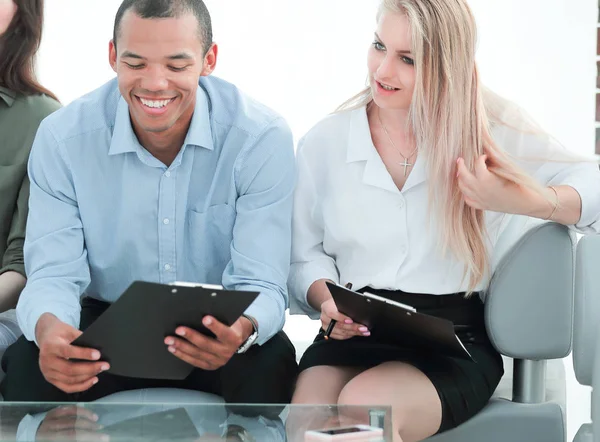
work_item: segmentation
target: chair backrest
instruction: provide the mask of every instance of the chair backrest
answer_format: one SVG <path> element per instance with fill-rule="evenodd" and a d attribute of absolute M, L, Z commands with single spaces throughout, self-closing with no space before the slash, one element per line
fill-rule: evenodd
<path fill-rule="evenodd" d="M 486 295 L 486 324 L 491 341 L 502 354 L 516 359 L 541 360 L 562 358 L 570 354 L 572 338 L 575 248 L 576 238 L 567 227 L 554 223 L 543 223 L 532 228 L 519 238 L 500 259 L 496 267 Z"/>
<path fill-rule="evenodd" d="M 580 384 L 591 386 L 594 379 L 593 375 L 597 348 L 600 317 L 600 235 L 583 236 L 577 245 L 577 256 L 575 288 L 574 334 L 573 351 L 573 361 L 576 377 Z M 600 367 L 596 367 L 599 371 Z"/>

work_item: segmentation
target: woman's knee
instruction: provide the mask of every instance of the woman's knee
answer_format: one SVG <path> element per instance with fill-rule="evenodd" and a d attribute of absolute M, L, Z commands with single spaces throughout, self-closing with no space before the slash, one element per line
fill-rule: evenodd
<path fill-rule="evenodd" d="M 338 397 L 337 402 L 339 406 L 345 405 L 346 406 L 360 406 L 370 402 L 369 398 L 365 398 L 365 394 L 361 381 L 355 380 L 348 383 L 341 391 Z"/>
<path fill-rule="evenodd" d="M 343 388 L 338 399 L 338 406 L 354 406 L 353 416 L 361 416 L 360 421 L 367 419 L 369 409 L 373 407 L 389 407 L 392 426 L 395 432 L 401 436 L 403 440 L 408 441 L 421 440 L 434 434 L 441 422 L 441 402 L 436 390 L 428 379 L 421 373 L 413 367 L 395 363 L 388 363 L 367 371 L 356 377 Z"/>
<path fill-rule="evenodd" d="M 339 395 L 341 391 L 348 382 L 360 372 L 359 369 L 348 367 L 322 366 L 314 366 L 301 372 L 296 386 L 296 390 L 294 394 L 293 403 L 315 404 L 336 404 Z"/>
<path fill-rule="evenodd" d="M 376 405 L 387 405 L 375 401 L 385 401 L 389 402 L 389 385 L 386 385 L 384 380 L 377 379 L 372 376 L 369 370 L 351 379 L 343 388 L 339 394 L 337 404 L 351 406 Z"/>

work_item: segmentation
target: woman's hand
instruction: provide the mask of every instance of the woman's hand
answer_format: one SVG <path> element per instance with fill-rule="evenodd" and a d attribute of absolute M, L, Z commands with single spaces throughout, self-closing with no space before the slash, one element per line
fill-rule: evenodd
<path fill-rule="evenodd" d="M 357 336 L 370 336 L 370 332 L 367 327 L 356 323 L 350 318 L 342 314 L 338 310 L 332 297 L 321 304 L 321 319 L 323 330 L 327 330 L 328 327 L 332 319 L 337 321 L 330 335 L 330 338 L 338 340 L 345 340 Z"/>
<path fill-rule="evenodd" d="M 539 206 L 539 196 L 529 189 L 507 180 L 495 174 L 488 169 L 488 155 L 483 155 L 476 161 L 473 173 L 467 168 L 462 158 L 457 159 L 457 171 L 458 185 L 463 195 L 466 204 L 475 209 L 505 213 L 514 214 L 529 215 L 534 207 Z M 552 209 L 551 205 L 546 203 L 548 216 Z"/>

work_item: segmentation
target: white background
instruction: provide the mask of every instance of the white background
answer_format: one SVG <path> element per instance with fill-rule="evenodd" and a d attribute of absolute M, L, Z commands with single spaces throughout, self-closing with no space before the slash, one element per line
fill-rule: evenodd
<path fill-rule="evenodd" d="M 286 117 L 297 139 L 317 121 L 364 86 L 366 77 L 366 53 L 374 31 L 376 0 L 205 0 L 213 16 L 215 41 L 220 44 L 220 60 L 215 74 L 235 83 L 249 94 L 275 109 Z M 597 0 L 471 0 L 480 30 L 478 57 L 483 81 L 498 92 L 522 105 L 547 129 L 569 148 L 582 153 L 592 153 L 594 148 Z M 108 42 L 112 35 L 113 19 L 121 0 L 46 0 L 46 25 L 39 60 L 39 77 L 44 85 L 54 91 L 65 104 L 109 80 L 114 75 L 108 64 Z M 577 385 L 568 358 L 568 441 L 572 438 L 578 426 L 589 418 L 589 390 Z M 286 330 L 293 339 L 309 339 L 316 331 L 316 324 L 299 317 L 289 319 Z"/>

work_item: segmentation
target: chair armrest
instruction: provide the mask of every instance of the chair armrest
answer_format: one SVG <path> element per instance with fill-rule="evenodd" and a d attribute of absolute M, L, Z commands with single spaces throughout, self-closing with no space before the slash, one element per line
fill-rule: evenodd
<path fill-rule="evenodd" d="M 487 331 L 491 341 L 500 353 L 516 359 L 531 360 L 541 360 L 562 358 L 570 354 L 572 338 L 574 283 L 574 269 L 576 236 L 566 227 L 556 223 L 544 223 L 533 228 L 523 235 L 508 251 L 502 258 L 494 272 L 485 296 L 485 315 Z"/>

